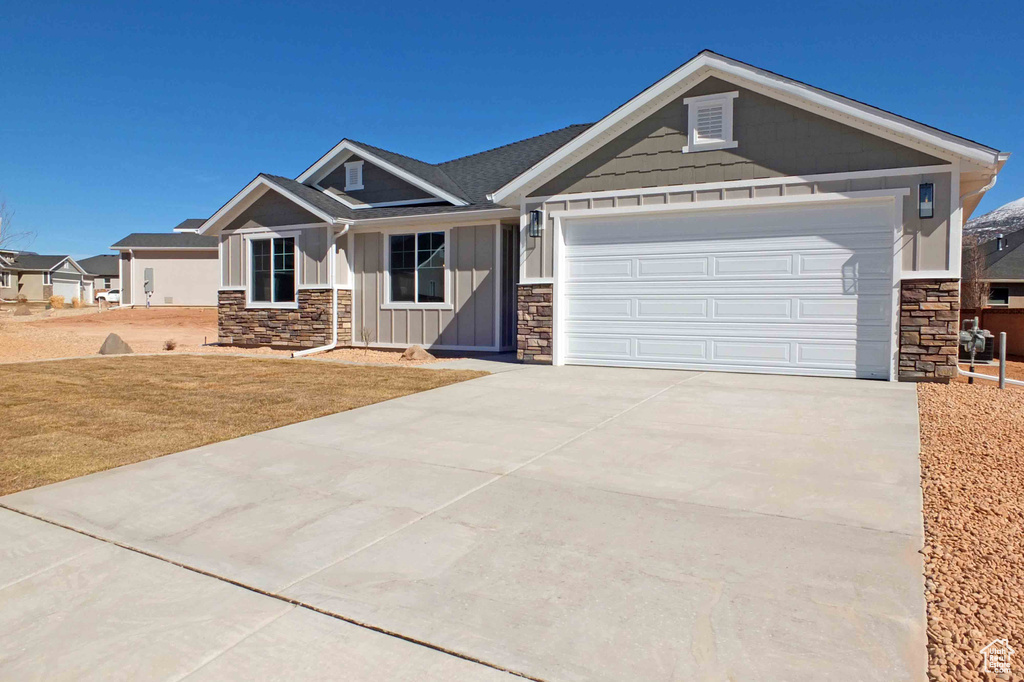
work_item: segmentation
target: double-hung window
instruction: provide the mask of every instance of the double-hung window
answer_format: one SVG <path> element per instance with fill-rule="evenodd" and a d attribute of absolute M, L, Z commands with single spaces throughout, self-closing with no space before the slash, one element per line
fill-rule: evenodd
<path fill-rule="evenodd" d="M 52 285 L 52 273 L 47 271 L 43 273 L 43 285 Z"/>
<path fill-rule="evenodd" d="M 446 303 L 446 243 L 444 231 L 409 234 L 389 235 L 389 274 L 390 284 L 389 299 L 391 303 L 442 304 Z"/>
<path fill-rule="evenodd" d="M 10 272 L 0 272 L 0 287 L 5 288 L 10 288 Z"/>
<path fill-rule="evenodd" d="M 249 295 L 250 302 L 257 304 L 293 304 L 296 300 L 295 245 L 295 237 L 250 238 L 251 260 L 251 277 Z"/>

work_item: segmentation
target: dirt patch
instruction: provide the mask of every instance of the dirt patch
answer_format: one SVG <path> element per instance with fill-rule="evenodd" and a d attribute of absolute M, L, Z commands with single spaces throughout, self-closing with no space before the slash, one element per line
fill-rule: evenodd
<path fill-rule="evenodd" d="M 96 309 L 64 310 L 50 313 L 40 312 L 24 318 L 0 317 L 0 362 L 9 362 L 78 357 L 96 354 L 108 334 L 116 333 L 137 353 L 185 354 L 192 353 L 206 353 L 220 355 L 254 355 L 286 358 L 291 356 L 292 350 L 285 349 L 207 346 L 217 340 L 217 310 L 207 308 L 141 308 L 100 311 Z M 356 348 L 341 348 L 315 356 L 322 359 L 369 364 L 394 364 L 410 366 L 421 364 L 400 360 L 401 350 L 388 350 Z M 454 358 L 449 356 L 426 362 L 443 362 Z M 173 350 L 167 350 L 169 340 L 173 342 Z"/>
<path fill-rule="evenodd" d="M 921 459 L 924 502 L 926 598 L 928 607 L 929 671 L 931 680 L 985 680 L 998 678 L 981 673 L 983 660 L 980 650 L 994 639 L 1008 638 L 1012 648 L 1024 653 L 1024 463 L 1024 389 L 999 390 L 995 385 L 968 385 L 958 382 L 947 385 L 923 384 L 918 387 L 922 444 Z M 1014 668 L 1021 666 L 1019 653 Z M 1024 679 L 1016 672 L 1014 680 Z"/>
<path fill-rule="evenodd" d="M 121 357 L 7 365 L 0 374 L 0 435 L 0 495 L 273 428 L 483 376 L 486 372 L 367 366 L 244 358 L 181 356 L 170 355 L 158 357 Z"/>

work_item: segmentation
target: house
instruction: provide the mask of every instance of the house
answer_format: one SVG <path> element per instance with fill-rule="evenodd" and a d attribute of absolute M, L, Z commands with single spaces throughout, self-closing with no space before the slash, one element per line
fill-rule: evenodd
<path fill-rule="evenodd" d="M 71 303 L 73 299 L 87 300 L 87 274 L 74 259 L 66 255 L 44 255 L 20 252 L 6 252 L 0 264 L 0 299 L 13 300 L 23 297 L 31 302 L 47 302 L 52 295 L 63 296 L 67 304 Z"/>
<path fill-rule="evenodd" d="M 965 249 L 962 261 L 965 265 L 964 278 L 971 276 L 966 269 L 972 256 L 978 258 L 981 264 L 980 281 L 987 283 L 989 288 L 989 306 L 1005 308 L 1024 308 L 1024 251 L 1021 247 L 1024 243 L 1024 197 L 1011 202 L 969 222 L 965 227 L 964 234 L 976 237 L 979 241 L 977 257 Z"/>
<path fill-rule="evenodd" d="M 166 233 L 132 233 L 110 247 L 119 252 L 118 276 L 121 282 L 121 306 L 217 306 L 218 268 L 218 240 L 214 237 L 201 235 L 195 230 L 206 221 L 202 219 L 188 219 Z"/>
<path fill-rule="evenodd" d="M 106 291 L 120 288 L 118 256 L 113 254 L 103 254 L 79 260 L 78 264 L 89 274 L 87 280 L 91 280 L 91 289 L 87 298 L 90 302 L 94 301 L 97 295 Z"/>
<path fill-rule="evenodd" d="M 962 227 L 1008 158 L 1006 153 L 897 115 L 705 50 L 593 124 L 576 125 L 436 165 L 345 138 L 295 178 L 260 173 L 198 229 L 219 244 L 218 334 L 222 343 L 322 348 L 368 340 L 374 346 L 517 352 L 523 362 L 693 369 L 868 378 L 945 381 L 954 376 Z"/>

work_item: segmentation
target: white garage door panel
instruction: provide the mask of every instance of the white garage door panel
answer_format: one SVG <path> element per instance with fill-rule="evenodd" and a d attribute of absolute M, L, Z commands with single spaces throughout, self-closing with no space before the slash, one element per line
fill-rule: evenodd
<path fill-rule="evenodd" d="M 563 358 L 566 363 L 719 369 L 839 376 L 888 378 L 891 362 L 893 233 L 889 205 L 852 204 L 827 207 L 774 208 L 753 212 L 715 212 L 566 221 L 561 307 Z"/>
<path fill-rule="evenodd" d="M 77 280 L 60 280 L 53 277 L 53 294 L 63 296 L 66 303 L 70 304 L 73 298 L 80 297 L 80 282 Z"/>

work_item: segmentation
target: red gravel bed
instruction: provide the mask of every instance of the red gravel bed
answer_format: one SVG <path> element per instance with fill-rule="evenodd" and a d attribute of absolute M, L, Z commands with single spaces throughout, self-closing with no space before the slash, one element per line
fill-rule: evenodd
<path fill-rule="evenodd" d="M 1024 680 L 1024 469 L 1024 389 L 952 383 L 948 385 L 920 384 L 918 391 L 922 440 L 921 459 L 926 544 L 924 548 L 928 629 L 929 676 L 931 680 Z M 1007 638 L 1016 652 L 1012 676 L 999 677 L 983 671 L 981 649 L 993 640 Z"/>

